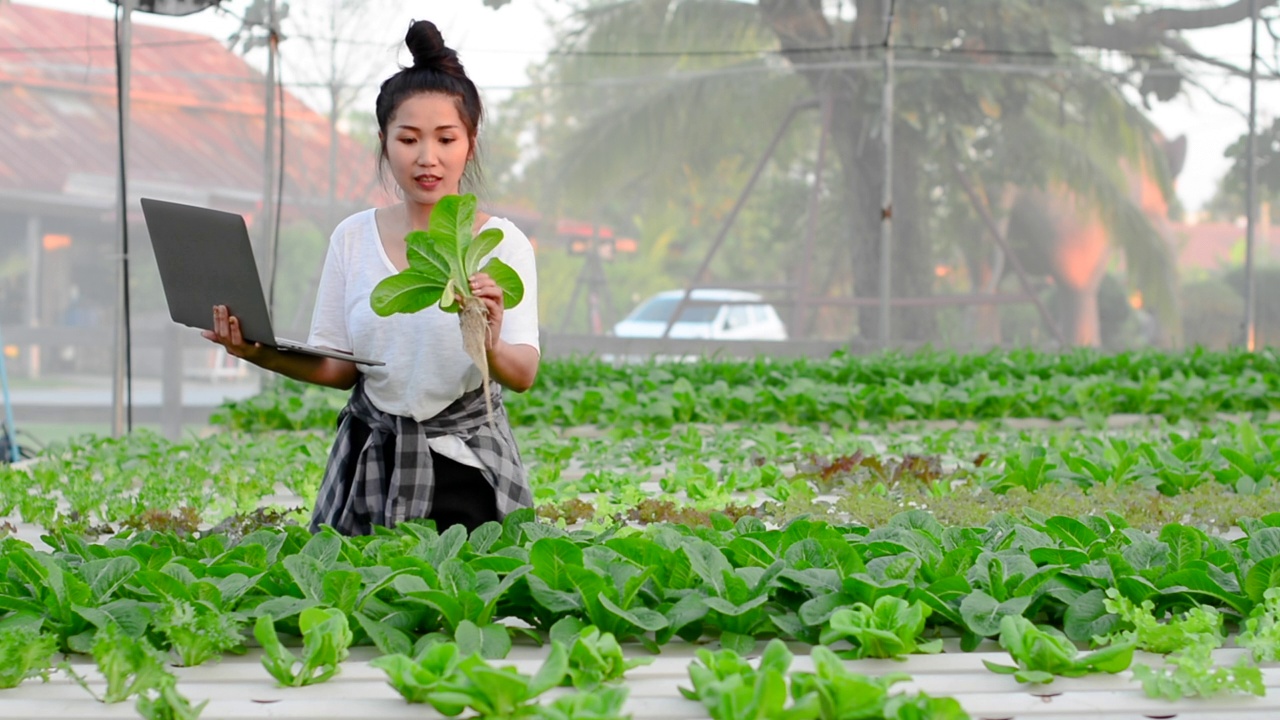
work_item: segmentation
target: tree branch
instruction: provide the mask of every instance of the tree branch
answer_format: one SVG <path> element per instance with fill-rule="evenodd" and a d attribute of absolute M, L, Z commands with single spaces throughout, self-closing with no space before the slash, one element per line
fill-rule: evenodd
<path fill-rule="evenodd" d="M 822 0 L 761 0 L 759 5 L 761 13 L 767 24 L 779 39 L 784 51 L 790 49 L 806 49 L 832 44 L 833 30 L 823 10 Z"/>
<path fill-rule="evenodd" d="M 1195 50 L 1183 38 L 1170 36 L 1162 38 L 1160 44 L 1172 50 L 1182 57 L 1214 66 L 1226 70 L 1234 75 L 1241 76 L 1248 76 L 1248 71 L 1221 60 L 1204 55 Z"/>
<path fill-rule="evenodd" d="M 1249 18 L 1249 0 L 1236 0 L 1226 5 L 1197 9 L 1159 8 L 1108 24 L 1101 24 L 1086 28 L 1079 41 L 1084 44 L 1099 48 L 1130 52 L 1141 46 L 1159 43 L 1171 32 L 1209 28 L 1232 24 Z M 1258 10 L 1277 5 L 1280 0 L 1257 0 Z"/>
<path fill-rule="evenodd" d="M 1232 24 L 1249 18 L 1249 0 L 1237 0 L 1227 5 L 1194 9 L 1160 8 L 1139 14 L 1133 19 L 1133 23 L 1148 27 L 1157 32 L 1203 29 Z M 1260 12 L 1264 8 L 1276 5 L 1279 0 L 1257 0 L 1257 8 Z"/>

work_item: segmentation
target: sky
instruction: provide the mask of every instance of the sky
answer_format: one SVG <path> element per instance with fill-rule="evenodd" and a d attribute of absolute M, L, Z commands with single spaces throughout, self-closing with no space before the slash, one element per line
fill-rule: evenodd
<path fill-rule="evenodd" d="M 407 3 L 390 0 L 388 14 L 361 32 L 361 51 L 374 54 L 369 60 L 371 77 L 382 79 L 394 72 L 398 62 L 408 62 L 407 50 L 397 58 L 395 48 L 402 46 L 403 31 L 412 19 L 426 17 L 437 23 L 448 43 L 459 51 L 461 59 L 490 104 L 528 81 L 525 67 L 543 57 L 553 38 L 548 19 L 564 16 L 567 4 L 553 0 L 513 0 L 499 11 L 485 7 L 481 0 L 416 0 Z M 1194 89 L 1172 102 L 1154 104 L 1150 117 L 1168 137 L 1188 135 L 1188 156 L 1185 172 L 1178 178 L 1177 191 L 1184 208 L 1194 213 L 1212 194 L 1230 162 L 1223 158 L 1223 149 L 1247 131 L 1248 82 L 1214 70 L 1200 75 L 1205 89 Z M 1240 67 L 1247 67 L 1249 56 L 1249 26 L 1247 22 L 1221 28 L 1193 32 L 1185 35 L 1198 51 Z M 135 22 L 157 24 L 227 38 L 240 24 L 230 13 L 213 10 L 182 18 L 167 18 L 139 12 L 134 15 Z M 110 17 L 115 7 L 109 0 L 12 0 L 17 3 Z M 1263 81 L 1258 86 L 1258 128 L 1267 127 L 1280 113 L 1280 81 Z M 1278 72 L 1275 45 L 1263 28 L 1259 32 L 1260 74 Z M 300 59 L 288 40 L 282 44 L 286 83 Z M 1226 0 L 1162 0 L 1161 5 L 1191 7 L 1225 4 Z M 248 0 L 229 0 L 225 4 L 235 12 L 243 12 Z M 292 0 L 296 9 L 318 0 Z M 261 66 L 263 52 L 248 58 Z M 371 94 L 364 104 L 373 106 Z M 1214 97 L 1233 107 L 1223 107 Z"/>

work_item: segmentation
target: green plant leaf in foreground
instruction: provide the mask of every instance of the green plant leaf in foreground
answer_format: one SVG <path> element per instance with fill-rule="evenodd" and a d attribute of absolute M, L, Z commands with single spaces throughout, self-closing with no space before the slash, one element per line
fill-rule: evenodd
<path fill-rule="evenodd" d="M 333 608 L 313 608 L 301 611 L 299 626 L 303 635 L 304 651 L 301 661 L 282 645 L 276 633 L 273 620 L 267 615 L 260 615 L 254 627 L 254 636 L 265 651 L 261 661 L 267 670 L 281 685 L 296 687 L 322 682 L 334 676 L 339 670 L 339 664 L 346 659 L 353 637 L 344 612 Z"/>
<path fill-rule="evenodd" d="M 1019 682 L 1036 683 L 1051 683 L 1055 676 L 1078 677 L 1094 672 L 1118 673 L 1128 668 L 1132 661 L 1134 646 L 1132 642 L 1113 645 L 1079 657 L 1080 650 L 1061 632 L 1053 628 L 1041 628 L 1022 616 L 1006 616 L 1001 620 L 1000 644 L 1011 656 L 1018 666 L 1012 667 L 983 660 L 988 669 L 999 674 L 1013 674 Z"/>
<path fill-rule="evenodd" d="M 371 304 L 377 314 L 384 317 L 399 313 L 416 313 L 440 302 L 446 285 L 427 275 L 411 269 L 386 277 L 374 289 L 371 294 Z"/>
<path fill-rule="evenodd" d="M 381 280 L 371 294 L 370 302 L 374 312 L 383 317 L 398 313 L 415 313 L 434 305 L 450 313 L 459 311 L 454 293 L 470 298 L 470 278 L 478 272 L 486 272 L 502 290 L 504 308 L 512 308 L 520 303 L 524 294 L 524 282 L 511 267 L 494 257 L 481 268 L 481 261 L 498 247 L 503 238 L 503 232 L 496 228 L 485 229 L 477 236 L 472 236 L 476 211 L 476 197 L 471 194 L 445 196 L 432 208 L 428 232 L 413 231 L 405 237 L 409 268 Z"/>
<path fill-rule="evenodd" d="M 52 657 L 56 650 L 56 641 L 53 636 L 40 631 L 38 622 L 30 623 L 13 623 L 0 624 L 0 688 L 14 688 L 27 678 L 40 677 L 47 679 L 52 663 Z"/>
<path fill-rule="evenodd" d="M 167 682 L 173 682 L 172 676 L 166 671 L 162 654 L 144 638 L 128 637 L 117 624 L 111 623 L 98 630 L 95 636 L 92 652 L 99 671 L 106 680 L 106 689 L 101 701 L 109 704 L 123 701 L 134 695 L 160 688 Z M 59 665 L 69 676 L 91 694 L 96 696 L 83 678 L 76 673 L 69 663 L 64 662 Z"/>
<path fill-rule="evenodd" d="M 205 701 L 193 707 L 189 700 L 176 689 L 176 680 L 170 675 L 158 688 L 139 694 L 135 707 L 139 715 L 146 720 L 196 720 L 209 701 Z"/>
<path fill-rule="evenodd" d="M 1192 697 L 1211 697 L 1228 693 L 1240 693 L 1265 696 L 1265 687 L 1261 670 L 1252 664 L 1250 656 L 1241 656 L 1234 666 L 1220 666 L 1213 664 L 1212 647 L 1205 643 L 1195 643 L 1167 656 L 1165 665 L 1158 667 L 1141 664 L 1134 667 L 1133 676 L 1142 683 L 1143 688 L 1148 697 L 1161 698 L 1172 701 Z"/>

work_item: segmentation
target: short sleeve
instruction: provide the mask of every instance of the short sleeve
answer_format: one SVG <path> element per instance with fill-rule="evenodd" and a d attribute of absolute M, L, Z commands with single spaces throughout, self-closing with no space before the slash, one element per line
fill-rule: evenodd
<path fill-rule="evenodd" d="M 496 253 L 505 262 L 520 276 L 524 286 L 523 298 L 519 304 L 504 311 L 501 339 L 510 344 L 525 344 L 540 350 L 538 311 L 538 287 L 536 266 L 533 247 L 527 237 L 513 223 L 505 222 L 503 228 L 505 236 Z"/>
<path fill-rule="evenodd" d="M 329 348 L 345 352 L 352 352 L 352 345 L 346 319 L 346 273 L 340 250 L 344 227 L 340 225 L 331 238 L 317 291 L 308 343 L 313 346 Z"/>

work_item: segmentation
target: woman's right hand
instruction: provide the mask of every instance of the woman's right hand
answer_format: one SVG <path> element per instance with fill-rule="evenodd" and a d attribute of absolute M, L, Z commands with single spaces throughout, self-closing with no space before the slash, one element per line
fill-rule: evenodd
<path fill-rule="evenodd" d="M 224 304 L 213 307 L 213 330 L 202 330 L 202 336 L 207 339 L 224 347 L 227 353 L 235 357 L 257 364 L 270 349 L 259 343 L 245 341 L 239 323 L 238 318 L 230 314 L 229 310 Z"/>

